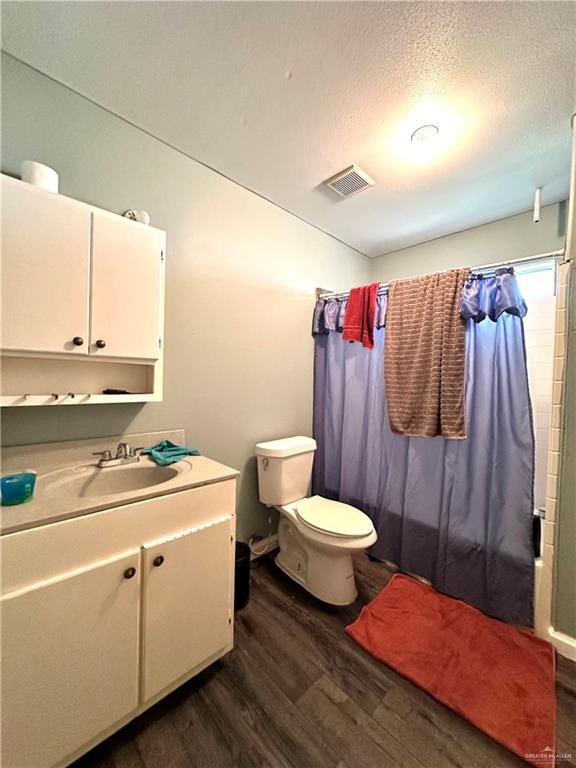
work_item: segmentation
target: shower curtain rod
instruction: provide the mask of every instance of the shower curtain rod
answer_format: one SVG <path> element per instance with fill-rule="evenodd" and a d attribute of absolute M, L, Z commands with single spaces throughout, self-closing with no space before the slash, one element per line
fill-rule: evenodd
<path fill-rule="evenodd" d="M 560 260 L 565 254 L 565 249 L 561 249 L 527 257 L 522 257 L 473 267 L 469 270 L 474 273 L 481 272 L 490 271 L 519 264 L 551 259 Z M 317 294 L 317 299 L 340 298 L 348 297 L 350 290 L 339 292 L 326 292 Z M 388 289 L 390 282 L 382 282 L 379 287 L 379 292 Z M 402 278 L 402 280 L 409 279 L 415 278 Z"/>

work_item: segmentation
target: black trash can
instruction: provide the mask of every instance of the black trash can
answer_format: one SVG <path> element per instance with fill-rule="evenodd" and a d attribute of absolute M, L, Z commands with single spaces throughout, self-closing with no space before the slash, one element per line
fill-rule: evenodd
<path fill-rule="evenodd" d="M 236 542 L 235 557 L 235 581 L 234 610 L 237 611 L 245 607 L 249 600 L 250 582 L 250 549 L 248 544 L 241 542 Z"/>

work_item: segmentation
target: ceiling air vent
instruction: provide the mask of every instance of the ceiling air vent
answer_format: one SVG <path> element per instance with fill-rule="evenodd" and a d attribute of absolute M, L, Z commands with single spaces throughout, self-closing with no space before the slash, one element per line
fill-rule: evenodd
<path fill-rule="evenodd" d="M 352 165 L 329 179 L 325 183 L 342 197 L 347 198 L 375 184 L 374 180 L 369 177 L 366 173 L 356 166 Z"/>

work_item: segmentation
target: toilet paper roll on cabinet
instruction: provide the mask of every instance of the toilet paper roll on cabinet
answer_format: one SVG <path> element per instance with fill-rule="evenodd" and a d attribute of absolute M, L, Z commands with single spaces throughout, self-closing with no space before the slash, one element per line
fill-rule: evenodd
<path fill-rule="evenodd" d="M 21 167 L 21 176 L 22 180 L 50 192 L 58 193 L 59 187 L 59 175 L 55 170 L 39 162 L 27 160 L 22 162 Z"/>

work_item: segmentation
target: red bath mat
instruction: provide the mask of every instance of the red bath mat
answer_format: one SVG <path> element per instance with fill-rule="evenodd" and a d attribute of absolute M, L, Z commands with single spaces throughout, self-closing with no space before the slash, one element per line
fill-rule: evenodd
<path fill-rule="evenodd" d="M 396 574 L 378 596 L 363 609 L 358 619 L 346 629 L 347 633 L 373 656 L 391 667 L 529 763 L 540 768 L 551 768 L 555 765 L 556 734 L 555 655 L 551 645 L 527 632 L 488 617 L 476 609 L 460 601 L 439 594 L 433 588 L 401 574 Z"/>

